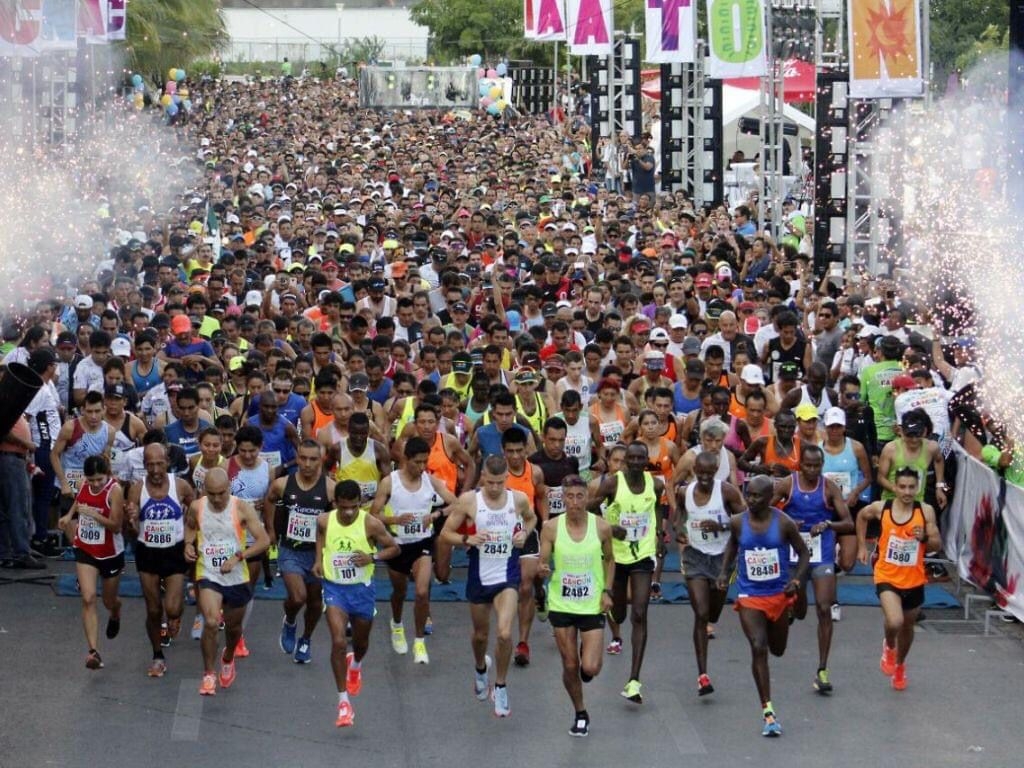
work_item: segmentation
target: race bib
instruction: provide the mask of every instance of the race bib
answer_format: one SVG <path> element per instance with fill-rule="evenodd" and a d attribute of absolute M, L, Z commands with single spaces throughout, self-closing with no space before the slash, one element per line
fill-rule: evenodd
<path fill-rule="evenodd" d="M 631 542 L 637 542 L 643 540 L 648 534 L 650 527 L 650 514 L 622 514 L 619 519 L 619 525 L 626 530 L 626 541 Z"/>
<path fill-rule="evenodd" d="M 605 422 L 600 424 L 600 433 L 605 444 L 610 445 L 619 442 L 624 431 L 624 425 L 618 421 Z"/>
<path fill-rule="evenodd" d="M 563 573 L 561 579 L 561 594 L 562 598 L 570 601 L 579 602 L 588 600 L 593 594 L 593 575 L 589 573 L 583 574 Z"/>
<path fill-rule="evenodd" d="M 273 451 L 271 452 L 260 452 L 259 457 L 268 463 L 271 469 L 275 469 L 282 465 L 281 451 Z"/>
<path fill-rule="evenodd" d="M 844 497 L 848 496 L 853 487 L 852 477 L 852 473 L 848 472 L 824 472 L 824 477 L 838 485 Z"/>
<path fill-rule="evenodd" d="M 822 560 L 822 536 L 813 536 L 808 532 L 801 532 L 800 535 L 808 549 L 810 554 L 810 562 L 819 564 Z M 797 562 L 799 558 L 795 550 L 790 546 L 790 562 Z"/>
<path fill-rule="evenodd" d="M 232 558 L 238 548 L 236 541 L 225 538 L 203 540 L 201 554 L 206 570 L 219 573 L 222 565 Z"/>
<path fill-rule="evenodd" d="M 141 540 L 144 545 L 156 548 L 167 548 L 172 546 L 183 538 L 183 528 L 181 519 L 147 519 L 142 520 Z"/>
<path fill-rule="evenodd" d="M 718 530 L 708 531 L 702 530 L 701 525 L 702 520 L 698 520 L 690 517 L 688 521 L 689 536 L 688 537 L 691 541 L 696 540 L 711 542 L 715 542 L 719 540 L 721 534 Z"/>
<path fill-rule="evenodd" d="M 395 511 L 394 515 L 397 517 L 407 514 L 413 514 L 416 519 L 410 523 L 397 525 L 397 538 L 400 543 L 411 543 L 421 540 L 430 534 L 430 530 L 423 523 L 423 513 L 418 511 L 408 510 L 403 511 Z"/>
<path fill-rule="evenodd" d="M 287 538 L 293 541 L 305 543 L 310 543 L 315 542 L 316 538 L 317 515 L 313 514 L 305 514 L 292 509 L 288 514 L 286 534 Z"/>
<path fill-rule="evenodd" d="M 361 567 L 357 566 L 354 561 L 355 555 L 346 553 L 339 553 L 332 556 L 331 561 L 332 576 L 331 581 L 342 584 L 352 584 L 360 582 L 360 575 Z"/>
<path fill-rule="evenodd" d="M 362 502 L 368 502 L 373 500 L 376 494 L 377 488 L 377 481 L 369 481 L 367 482 L 359 482 L 358 484 L 360 488 L 361 498 Z"/>
<path fill-rule="evenodd" d="M 588 438 L 579 436 L 573 436 L 566 439 L 564 451 L 567 456 L 571 457 L 582 458 L 589 442 Z"/>
<path fill-rule="evenodd" d="M 77 469 L 70 469 L 65 471 L 65 476 L 68 484 L 75 493 L 82 487 L 82 482 L 84 479 L 84 471 Z"/>
<path fill-rule="evenodd" d="M 781 574 L 781 566 L 777 548 L 770 549 L 749 549 L 744 551 L 744 560 L 748 579 L 755 582 L 767 582 L 778 578 Z"/>
<path fill-rule="evenodd" d="M 548 505 L 549 515 L 556 515 L 564 512 L 563 490 L 560 486 L 549 488 Z"/>
<path fill-rule="evenodd" d="M 511 555 L 512 547 L 510 536 L 502 532 L 493 531 L 491 532 L 482 534 L 487 538 L 481 544 L 478 549 L 481 557 L 489 559 L 506 559 Z"/>
<path fill-rule="evenodd" d="M 85 515 L 80 515 L 78 522 L 78 537 L 81 543 L 94 546 L 100 546 L 104 544 L 106 540 L 106 529 L 93 518 Z"/>
<path fill-rule="evenodd" d="M 886 549 L 885 562 L 901 567 L 912 567 L 917 565 L 921 543 L 916 539 L 907 539 L 890 535 Z"/>

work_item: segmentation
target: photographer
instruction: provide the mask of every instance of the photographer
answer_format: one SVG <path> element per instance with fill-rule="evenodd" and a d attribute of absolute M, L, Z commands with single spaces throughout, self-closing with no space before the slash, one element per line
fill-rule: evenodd
<path fill-rule="evenodd" d="M 649 146 L 640 137 L 632 140 L 630 149 L 626 155 L 626 162 L 629 169 L 632 181 L 632 189 L 634 198 L 642 194 L 655 195 L 655 157 Z"/>

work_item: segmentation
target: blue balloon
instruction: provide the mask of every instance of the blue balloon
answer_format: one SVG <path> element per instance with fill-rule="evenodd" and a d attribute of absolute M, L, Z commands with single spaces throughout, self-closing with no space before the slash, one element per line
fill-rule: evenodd
<path fill-rule="evenodd" d="M 166 110 L 167 115 L 172 117 L 178 114 L 179 110 L 178 105 L 172 102 L 171 104 L 167 105 Z"/>
<path fill-rule="evenodd" d="M 487 113 L 491 115 L 496 116 L 500 114 L 500 110 L 496 103 L 492 103 L 487 109 Z"/>
<path fill-rule="evenodd" d="M 192 103 L 190 99 L 187 99 L 183 100 L 182 105 L 185 109 L 187 111 L 191 111 L 192 105 Z"/>
<path fill-rule="evenodd" d="M 505 77 L 507 73 L 507 67 L 504 62 L 500 62 L 495 67 L 497 74 L 501 77 Z"/>
<path fill-rule="evenodd" d="M 181 98 L 179 95 L 175 94 L 172 97 L 172 103 L 178 106 L 181 102 Z"/>
<path fill-rule="evenodd" d="M 135 88 L 140 88 L 143 84 L 143 80 L 142 76 L 138 74 L 134 74 L 131 79 L 132 83 Z"/>
<path fill-rule="evenodd" d="M 482 62 L 482 57 L 478 54 L 473 54 L 470 58 L 470 62 L 471 66 L 475 67 L 479 67 Z"/>
<path fill-rule="evenodd" d="M 490 81 L 482 80 L 479 83 L 479 92 L 481 97 L 488 96 L 492 84 Z"/>

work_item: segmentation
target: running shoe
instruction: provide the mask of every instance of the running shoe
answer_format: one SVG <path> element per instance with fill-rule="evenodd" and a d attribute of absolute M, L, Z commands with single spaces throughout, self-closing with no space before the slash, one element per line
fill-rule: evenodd
<path fill-rule="evenodd" d="M 244 636 L 241 636 L 235 648 L 234 658 L 245 658 L 250 656 L 250 652 L 246 645 Z"/>
<path fill-rule="evenodd" d="M 517 666 L 524 667 L 529 665 L 530 661 L 530 652 L 529 645 L 525 642 L 519 642 L 515 647 L 514 661 Z"/>
<path fill-rule="evenodd" d="M 703 696 L 708 695 L 714 692 L 714 688 L 711 682 L 710 677 L 706 674 L 701 674 L 698 679 L 698 695 Z"/>
<path fill-rule="evenodd" d="M 408 644 L 406 639 L 403 625 L 391 622 L 391 642 L 394 652 L 399 655 L 405 655 L 408 651 Z"/>
<path fill-rule="evenodd" d="M 191 637 L 193 640 L 197 640 L 201 639 L 204 627 L 204 620 L 202 614 L 197 613 L 194 619 L 191 631 Z"/>
<path fill-rule="evenodd" d="M 819 669 L 815 677 L 813 684 L 815 690 L 823 695 L 831 693 L 833 691 L 833 687 L 830 681 L 829 673 L 827 669 Z"/>
<path fill-rule="evenodd" d="M 606 648 L 606 653 L 610 655 L 617 655 L 621 654 L 622 650 L 622 640 L 618 638 L 614 638 L 608 645 Z"/>
<path fill-rule="evenodd" d="M 362 682 L 361 667 L 357 668 L 353 668 L 354 658 L 354 652 L 349 652 L 346 657 L 347 668 L 346 683 L 346 690 L 349 696 L 358 696 L 361 690 Z"/>
<path fill-rule="evenodd" d="M 573 724 L 568 731 L 570 736 L 582 738 L 587 736 L 589 732 L 589 715 L 585 712 L 581 712 L 576 715 L 574 719 Z"/>
<path fill-rule="evenodd" d="M 495 716 L 501 718 L 510 716 L 511 712 L 509 702 L 507 686 L 495 686 L 493 691 L 494 711 Z"/>
<path fill-rule="evenodd" d="M 708 639 L 715 639 L 716 635 L 715 633 L 716 631 L 715 625 L 709 622 L 706 626 L 706 635 Z"/>
<path fill-rule="evenodd" d="M 208 696 L 212 696 L 216 695 L 217 676 L 214 672 L 204 673 L 199 690 L 200 695 Z"/>
<path fill-rule="evenodd" d="M 429 615 L 425 624 L 424 631 L 424 635 L 428 636 L 432 635 L 433 629 L 433 624 L 432 619 Z"/>
<path fill-rule="evenodd" d="M 108 619 L 106 627 L 105 634 L 108 639 L 112 639 L 116 638 L 120 630 L 120 616 L 111 614 Z"/>
<path fill-rule="evenodd" d="M 160 645 L 165 648 L 171 646 L 171 635 L 169 631 L 167 622 L 162 622 L 160 630 Z"/>
<path fill-rule="evenodd" d="M 477 700 L 484 701 L 488 698 L 489 692 L 489 681 L 488 674 L 491 667 L 492 661 L 490 656 L 485 656 L 485 671 L 481 673 L 474 671 L 474 692 Z"/>
<path fill-rule="evenodd" d="M 147 671 L 147 676 L 155 678 L 159 678 L 163 677 L 167 669 L 167 665 L 165 659 L 153 659 Z"/>
<path fill-rule="evenodd" d="M 337 709 L 337 715 L 335 723 L 336 727 L 346 727 L 354 725 L 354 712 L 353 708 L 349 702 L 345 701 L 339 703 Z"/>
<path fill-rule="evenodd" d="M 661 584 L 657 582 L 652 582 L 650 590 L 650 594 L 649 599 L 653 602 L 660 602 L 663 596 Z"/>
<path fill-rule="evenodd" d="M 640 681 L 633 679 L 628 682 L 622 691 L 620 695 L 624 698 L 636 704 L 642 704 L 641 685 Z"/>
<path fill-rule="evenodd" d="M 894 690 L 901 691 L 906 689 L 907 685 L 907 681 L 905 664 L 898 664 L 895 665 L 891 680 L 892 687 Z"/>
<path fill-rule="evenodd" d="M 96 650 L 90 650 L 86 658 L 85 665 L 87 669 L 94 670 L 102 669 L 104 665 L 100 656 Z"/>
<path fill-rule="evenodd" d="M 773 711 L 766 711 L 763 715 L 763 721 L 762 736 L 767 737 L 779 737 L 783 733 L 782 728 Z"/>
<path fill-rule="evenodd" d="M 295 654 L 296 642 L 296 623 L 289 624 L 286 618 L 283 618 L 279 641 L 279 646 L 283 653 L 290 655 Z"/>
<path fill-rule="evenodd" d="M 236 668 L 233 660 L 229 662 L 224 660 L 222 656 L 222 662 L 219 677 L 219 683 L 221 687 L 227 689 L 232 685 L 236 677 Z"/>
<path fill-rule="evenodd" d="M 185 596 L 185 601 L 187 605 L 192 606 L 196 605 L 196 588 L 194 582 L 189 582 L 186 587 Z"/>
<path fill-rule="evenodd" d="M 536 600 L 536 617 L 539 622 L 546 623 L 548 620 L 547 589 L 542 586 Z"/>
<path fill-rule="evenodd" d="M 426 646 L 425 641 L 421 639 L 416 639 L 413 646 L 414 660 L 414 664 L 429 664 L 429 657 Z"/>
<path fill-rule="evenodd" d="M 842 611 L 840 603 L 832 603 L 830 610 L 831 614 L 831 618 L 833 622 L 840 622 L 842 617 Z"/>
<path fill-rule="evenodd" d="M 312 662 L 310 642 L 308 638 L 303 637 L 299 639 L 294 651 L 294 662 L 298 664 L 307 664 Z"/>
<path fill-rule="evenodd" d="M 883 646 L 882 655 L 880 661 L 880 668 L 882 673 L 887 676 L 892 676 L 896 668 L 896 653 L 895 648 L 890 648 L 883 638 Z"/>

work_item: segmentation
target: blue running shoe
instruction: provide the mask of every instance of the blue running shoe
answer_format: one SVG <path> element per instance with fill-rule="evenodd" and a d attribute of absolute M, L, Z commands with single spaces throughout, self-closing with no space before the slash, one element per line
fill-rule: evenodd
<path fill-rule="evenodd" d="M 279 641 L 280 647 L 283 653 L 291 655 L 295 652 L 296 646 L 296 623 L 288 624 L 286 617 L 283 621 Z"/>
<path fill-rule="evenodd" d="M 307 664 L 311 662 L 311 652 L 310 643 L 308 638 L 302 637 L 298 641 L 295 651 L 294 658 L 295 663 L 300 664 Z"/>

